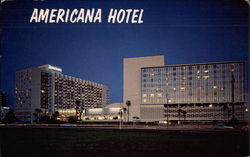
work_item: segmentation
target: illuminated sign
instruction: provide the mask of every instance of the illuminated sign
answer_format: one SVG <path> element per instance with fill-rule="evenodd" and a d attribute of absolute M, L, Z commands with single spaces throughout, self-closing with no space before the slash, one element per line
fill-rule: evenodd
<path fill-rule="evenodd" d="M 62 69 L 54 66 L 48 65 L 48 69 L 57 71 L 62 72 Z"/>

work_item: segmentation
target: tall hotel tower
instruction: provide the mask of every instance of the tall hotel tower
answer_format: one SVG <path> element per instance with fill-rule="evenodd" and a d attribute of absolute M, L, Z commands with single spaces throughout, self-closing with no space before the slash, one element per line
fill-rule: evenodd
<path fill-rule="evenodd" d="M 61 68 L 49 65 L 45 65 L 34 68 L 30 68 L 16 72 L 16 76 L 15 80 L 16 84 L 15 91 L 15 113 L 17 117 L 22 121 L 34 121 L 33 113 L 37 108 L 49 113 L 50 115 L 56 111 L 60 111 L 59 113 L 66 111 L 74 111 L 75 105 L 78 100 L 82 108 L 98 108 L 106 106 L 108 102 L 108 90 L 107 86 L 100 84 L 61 74 L 63 73 Z"/>
<path fill-rule="evenodd" d="M 130 122 L 134 116 L 139 117 L 141 121 L 184 121 L 230 121 L 233 117 L 238 120 L 243 120 L 247 113 L 245 112 L 246 106 L 246 88 L 245 63 L 240 61 L 192 64 L 174 65 L 164 65 L 164 56 L 155 56 L 151 57 L 128 58 L 124 59 L 124 102 L 130 99 L 131 103 Z"/>

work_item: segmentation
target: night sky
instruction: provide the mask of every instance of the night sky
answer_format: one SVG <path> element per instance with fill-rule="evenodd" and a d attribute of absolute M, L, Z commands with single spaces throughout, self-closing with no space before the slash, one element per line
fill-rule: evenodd
<path fill-rule="evenodd" d="M 4 2 L 1 7 L 1 55 L 3 56 L 1 60 L 1 88 L 10 94 L 10 105 L 14 107 L 14 89 L 15 71 L 30 67 L 34 67 L 45 64 L 49 64 L 58 66 L 62 68 L 64 74 L 104 84 L 108 86 L 110 90 L 110 103 L 115 102 L 121 102 L 123 93 L 123 58 L 161 55 L 165 55 L 165 64 L 182 64 L 206 62 L 234 61 L 243 60 L 248 61 L 248 4 L 243 0 L 165 0 L 151 0 L 125 1 L 121 0 L 115 1 L 92 0 L 76 1 L 45 1 L 35 2 L 30 1 L 22 2 Z M 29 23 L 29 19 L 32 13 L 34 7 L 39 8 L 63 8 L 67 9 L 82 8 L 101 8 L 103 12 L 103 23 L 85 24 L 84 23 L 72 24 L 68 23 L 62 24 Z M 110 8 L 125 9 L 144 9 L 143 24 L 110 24 L 105 21 Z"/>

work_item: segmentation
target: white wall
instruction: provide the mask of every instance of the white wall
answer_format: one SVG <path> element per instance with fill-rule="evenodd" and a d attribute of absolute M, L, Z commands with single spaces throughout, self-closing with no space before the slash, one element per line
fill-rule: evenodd
<path fill-rule="evenodd" d="M 143 57 L 129 58 L 125 58 L 123 61 L 123 100 L 125 104 L 127 100 L 131 100 L 131 105 L 129 108 L 129 121 L 132 121 L 134 116 L 140 117 L 140 113 L 141 95 L 141 68 L 144 67 L 163 66 L 164 64 L 164 56 L 152 56 L 148 57 Z"/>

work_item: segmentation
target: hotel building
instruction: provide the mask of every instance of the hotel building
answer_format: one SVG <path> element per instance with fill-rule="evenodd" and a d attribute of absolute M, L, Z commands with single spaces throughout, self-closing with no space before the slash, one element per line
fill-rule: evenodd
<path fill-rule="evenodd" d="M 48 65 L 44 65 L 35 68 L 31 68 L 23 70 L 16 72 L 16 76 L 15 101 L 15 113 L 17 117 L 22 121 L 33 121 L 34 119 L 33 114 L 36 108 L 42 109 L 45 112 L 52 114 L 56 111 L 59 111 L 60 115 L 69 113 L 69 115 L 75 114 L 76 101 L 78 101 L 81 108 L 98 108 L 106 106 L 108 102 L 108 88 L 104 85 L 73 77 L 62 74 L 62 69 L 54 66 Z"/>
<path fill-rule="evenodd" d="M 5 92 L 0 91 L 0 106 L 4 106 L 5 107 L 9 106 L 8 101 L 9 103 L 9 95 Z"/>
<path fill-rule="evenodd" d="M 246 89 L 245 62 L 226 62 L 206 63 L 194 64 L 172 65 L 164 65 L 164 56 L 154 56 L 152 57 L 128 58 L 124 59 L 124 102 L 131 100 L 131 110 L 136 109 L 136 111 L 131 111 L 129 116 L 131 121 L 135 117 L 140 117 L 140 121 L 178 121 L 182 120 L 191 121 L 226 121 L 231 120 L 233 115 L 238 120 L 244 120 L 246 105 Z M 133 68 L 133 61 L 135 64 L 138 60 L 139 64 L 137 67 Z"/>

